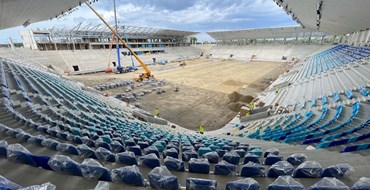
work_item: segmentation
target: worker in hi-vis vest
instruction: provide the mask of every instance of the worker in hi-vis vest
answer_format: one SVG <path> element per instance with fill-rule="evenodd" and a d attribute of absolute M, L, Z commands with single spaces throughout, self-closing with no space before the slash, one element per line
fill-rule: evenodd
<path fill-rule="evenodd" d="M 201 123 L 200 127 L 199 131 L 200 129 L 200 134 L 204 134 L 204 125 L 202 124 Z"/>
<path fill-rule="evenodd" d="M 159 117 L 160 113 L 159 109 L 157 107 L 155 111 L 155 116 Z"/>
<path fill-rule="evenodd" d="M 277 86 L 275 90 L 276 92 L 277 94 L 279 90 L 279 89 Z"/>
<path fill-rule="evenodd" d="M 250 110 L 253 110 L 254 108 L 254 104 L 253 100 L 250 104 Z"/>

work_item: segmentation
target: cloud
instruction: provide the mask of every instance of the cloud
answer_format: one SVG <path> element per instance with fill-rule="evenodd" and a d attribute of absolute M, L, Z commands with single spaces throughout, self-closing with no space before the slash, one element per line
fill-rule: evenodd
<path fill-rule="evenodd" d="M 172 29 L 202 32 L 221 30 L 228 30 L 270 27 L 297 25 L 272 0 L 175 0 L 116 0 L 118 19 L 121 25 L 130 25 Z M 27 28 L 35 28 L 39 27 L 43 28 L 52 27 L 56 25 L 67 28 L 71 28 L 83 21 L 86 26 L 89 22 L 94 26 L 102 23 L 85 4 L 79 10 L 70 15 L 57 20 L 41 22 L 36 24 L 32 24 Z M 110 24 L 114 24 L 114 16 L 112 0 L 101 0 L 93 5 L 97 10 Z M 0 43 L 4 42 L 11 32 L 6 32 L 0 31 Z M 10 29 L 13 30 L 19 30 L 23 28 Z"/>

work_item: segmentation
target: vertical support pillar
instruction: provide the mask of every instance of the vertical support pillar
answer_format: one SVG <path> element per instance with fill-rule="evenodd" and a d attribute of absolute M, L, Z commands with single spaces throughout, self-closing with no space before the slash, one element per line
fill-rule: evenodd
<path fill-rule="evenodd" d="M 367 36 L 365 42 L 365 44 L 369 43 L 370 33 L 370 29 L 368 30 L 367 31 Z"/>

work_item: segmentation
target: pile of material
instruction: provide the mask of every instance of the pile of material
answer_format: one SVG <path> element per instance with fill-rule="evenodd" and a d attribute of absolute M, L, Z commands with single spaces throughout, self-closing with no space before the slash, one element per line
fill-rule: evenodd
<path fill-rule="evenodd" d="M 144 96 L 149 94 L 153 92 L 157 92 L 155 93 L 160 94 L 166 93 L 166 89 L 165 87 L 167 83 L 167 81 L 165 80 L 149 79 L 144 79 L 142 82 L 138 83 L 134 83 L 134 79 L 133 81 L 132 79 L 130 83 L 126 83 L 124 93 L 119 93 L 115 95 L 115 99 L 116 98 L 125 102 L 130 103 L 134 102 L 140 99 Z"/>
<path fill-rule="evenodd" d="M 240 111 L 241 107 L 248 105 L 254 98 L 252 96 L 248 95 L 244 96 L 237 92 L 234 92 L 228 95 L 228 96 L 230 100 L 230 104 L 229 102 L 228 107 L 231 111 L 238 112 Z"/>
<path fill-rule="evenodd" d="M 124 86 L 128 86 L 133 87 L 134 85 L 134 80 L 119 80 L 117 81 L 116 81 L 112 83 L 107 83 L 99 85 L 93 88 L 97 89 L 95 90 L 103 91 L 116 88 Z"/>

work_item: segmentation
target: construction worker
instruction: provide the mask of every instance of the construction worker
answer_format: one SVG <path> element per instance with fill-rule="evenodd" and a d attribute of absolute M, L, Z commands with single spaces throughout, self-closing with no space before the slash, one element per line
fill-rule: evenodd
<path fill-rule="evenodd" d="M 160 113 L 159 109 L 157 107 L 155 111 L 155 116 L 159 117 Z"/>
<path fill-rule="evenodd" d="M 275 92 L 278 93 L 279 89 L 280 88 L 276 87 Z"/>
<path fill-rule="evenodd" d="M 250 110 L 253 110 L 254 108 L 254 104 L 253 100 L 250 104 Z"/>
<path fill-rule="evenodd" d="M 204 134 L 204 125 L 202 124 L 201 123 L 200 127 L 199 131 L 200 129 L 200 134 Z"/>

